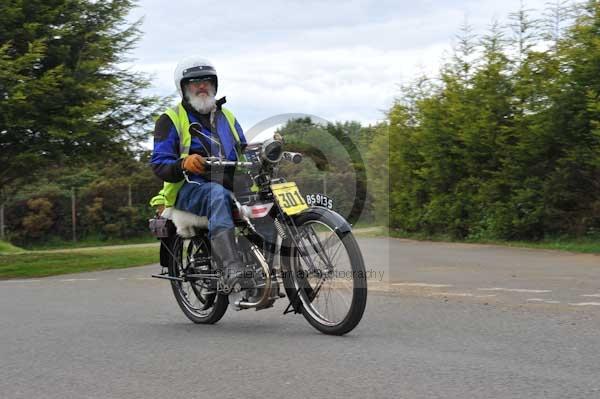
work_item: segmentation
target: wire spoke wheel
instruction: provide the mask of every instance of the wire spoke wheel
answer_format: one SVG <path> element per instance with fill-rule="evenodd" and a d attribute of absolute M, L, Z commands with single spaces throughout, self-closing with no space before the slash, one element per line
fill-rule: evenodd
<path fill-rule="evenodd" d="M 286 289 L 291 300 L 297 299 L 301 311 L 306 319 L 318 330 L 328 334 L 339 335 L 349 332 L 356 326 L 362 317 L 366 304 L 367 289 L 365 268 L 360 250 L 351 232 L 340 233 L 331 217 L 326 214 L 309 213 L 300 216 L 296 222 L 297 232 L 295 243 L 289 242 L 290 247 L 289 256 L 284 259 L 286 271 L 284 278 Z"/>
<path fill-rule="evenodd" d="M 217 293 L 215 280 L 210 278 L 187 278 L 188 275 L 208 274 L 216 274 L 216 267 L 211 259 L 210 250 L 210 243 L 206 237 L 200 236 L 190 239 L 185 239 L 178 236 L 173 245 L 173 256 L 169 268 L 169 276 L 183 278 L 185 281 L 171 281 L 174 296 L 183 312 L 192 322 L 203 324 L 213 324 L 220 320 L 226 311 L 228 303 L 228 296 Z"/>

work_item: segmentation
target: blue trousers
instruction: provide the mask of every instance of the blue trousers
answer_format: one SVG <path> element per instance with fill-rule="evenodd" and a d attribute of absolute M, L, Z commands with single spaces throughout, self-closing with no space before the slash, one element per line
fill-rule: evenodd
<path fill-rule="evenodd" d="M 232 212 L 232 205 L 231 192 L 218 183 L 205 181 L 200 181 L 191 183 L 186 182 L 179 191 L 175 206 L 178 209 L 190 212 L 200 216 L 206 216 L 208 219 L 209 238 L 225 230 L 234 228 Z M 270 218 L 253 220 L 257 230 L 267 242 L 274 243 L 276 239 L 276 231 Z"/>
<path fill-rule="evenodd" d="M 190 212 L 200 216 L 206 216 L 208 219 L 209 238 L 225 230 L 234 228 L 232 213 L 232 207 L 231 192 L 218 183 L 210 182 L 186 182 L 179 191 L 175 206 L 178 209 Z"/>

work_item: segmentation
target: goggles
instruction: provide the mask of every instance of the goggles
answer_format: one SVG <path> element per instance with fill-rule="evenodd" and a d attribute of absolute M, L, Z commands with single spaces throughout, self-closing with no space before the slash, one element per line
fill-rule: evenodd
<path fill-rule="evenodd" d="M 199 84 L 203 82 L 209 82 L 214 85 L 215 78 L 211 76 L 205 76 L 207 77 L 190 78 L 185 80 L 185 83 L 188 84 Z"/>

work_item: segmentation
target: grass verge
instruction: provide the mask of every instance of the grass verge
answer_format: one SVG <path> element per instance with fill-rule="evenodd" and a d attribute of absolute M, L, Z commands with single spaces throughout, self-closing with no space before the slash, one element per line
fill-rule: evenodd
<path fill-rule="evenodd" d="M 159 246 L 146 246 L 138 248 L 131 247 L 107 250 L 97 249 L 82 251 L 78 251 L 43 253 L 29 252 L 0 256 L 0 279 L 42 277 L 63 274 L 132 267 L 150 264 L 158 262 Z"/>
<path fill-rule="evenodd" d="M 1 241 L 0 242 L 0 254 L 11 254 L 18 253 L 24 251 L 24 250 L 7 242 Z"/>
<path fill-rule="evenodd" d="M 454 239 L 446 235 L 438 235 L 430 236 L 420 233 L 411 233 L 395 230 L 390 230 L 389 236 L 399 238 L 404 238 L 424 241 L 447 242 L 499 245 L 503 246 L 524 248 L 543 249 L 557 250 L 582 253 L 600 254 L 600 238 L 595 237 L 573 238 L 563 238 L 546 239 L 539 241 L 517 241 L 495 240 L 460 240 Z"/>
<path fill-rule="evenodd" d="M 379 237 L 388 235 L 388 231 L 386 227 L 380 226 L 373 226 L 365 227 L 367 226 L 359 227 L 353 226 L 353 234 L 357 237 L 362 237 L 366 238 L 371 237 Z"/>
<path fill-rule="evenodd" d="M 480 242 L 485 243 L 514 247 L 518 247 L 540 249 L 547 249 L 583 253 L 600 254 L 600 239 L 584 238 L 581 239 L 568 239 L 546 240 L 538 242 L 514 241 L 498 241 Z"/>
<path fill-rule="evenodd" d="M 44 243 L 39 243 L 25 246 L 24 248 L 31 251 L 42 250 L 67 249 L 91 247 L 111 246 L 118 245 L 126 245 L 148 243 L 157 242 L 155 237 L 148 235 L 143 235 L 145 236 L 122 239 L 124 238 L 105 239 L 94 237 L 89 237 L 75 242 L 67 240 L 62 240 L 54 239 Z"/>

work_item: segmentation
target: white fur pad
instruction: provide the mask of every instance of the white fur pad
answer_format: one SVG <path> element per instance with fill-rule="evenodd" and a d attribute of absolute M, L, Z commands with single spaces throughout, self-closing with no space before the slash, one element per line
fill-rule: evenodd
<path fill-rule="evenodd" d="M 192 237 L 196 235 L 195 228 L 208 229 L 208 219 L 204 216 L 199 216 L 192 213 L 176 209 L 173 207 L 167 207 L 161 214 L 162 217 L 172 220 L 177 230 L 177 234 L 182 237 L 187 238 Z"/>

